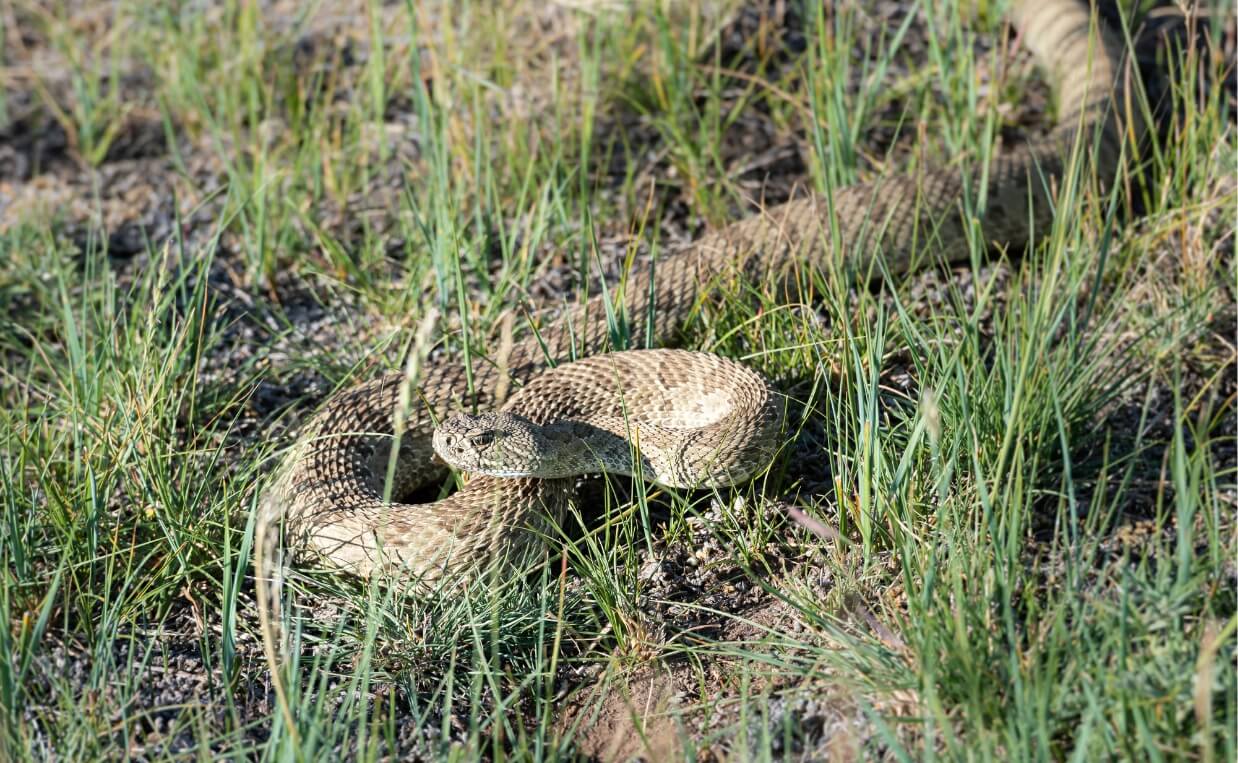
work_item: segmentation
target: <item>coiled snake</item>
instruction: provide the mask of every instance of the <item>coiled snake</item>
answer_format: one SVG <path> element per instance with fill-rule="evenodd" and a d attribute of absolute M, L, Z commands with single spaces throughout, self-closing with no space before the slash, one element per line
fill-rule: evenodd
<path fill-rule="evenodd" d="M 419 505 L 399 502 L 419 486 L 444 478 L 445 469 L 432 452 L 434 424 L 460 408 L 491 409 L 501 388 L 530 382 L 509 404 L 517 418 L 544 425 L 560 415 L 575 423 L 557 429 L 567 454 L 587 452 L 591 464 L 603 450 L 620 460 L 638 455 L 630 469 L 648 475 L 662 470 L 671 484 L 723 484 L 748 477 L 771 450 L 776 407 L 762 384 L 715 357 L 677 351 L 620 352 L 546 370 L 572 357 L 595 356 L 609 348 L 603 296 L 573 308 L 538 338 L 517 341 L 501 364 L 477 363 L 472 370 L 472 396 L 466 395 L 466 369 L 454 362 L 431 363 L 406 397 L 396 468 L 388 470 L 395 413 L 400 407 L 405 375 L 396 372 L 349 390 L 328 401 L 309 424 L 264 498 L 265 515 L 284 518 L 291 539 L 343 568 L 363 576 L 384 568 L 428 582 L 464 574 L 521 551 L 546 509 L 558 511 L 572 484 L 557 470 L 548 478 L 479 476 L 444 500 Z M 1046 73 L 1059 101 L 1059 126 L 1042 140 L 997 152 L 985 166 L 920 171 L 792 201 L 703 236 L 684 252 L 657 262 L 656 277 L 633 273 L 618 306 L 634 336 L 649 336 L 655 345 L 669 344 L 719 272 L 779 283 L 794 268 L 809 268 L 837 256 L 862 273 L 878 256 L 891 274 L 911 271 L 926 250 L 938 261 L 966 257 L 969 226 L 975 225 L 989 244 L 1004 247 L 1024 246 L 1032 230 L 1046 230 L 1053 214 L 1052 194 L 1077 149 L 1103 183 L 1115 180 L 1124 139 L 1138 140 L 1142 128 L 1135 108 L 1125 107 L 1118 70 L 1123 46 L 1094 20 L 1087 6 L 1072 0 L 1028 0 L 1013 3 L 1008 15 Z M 441 450 L 496 473 L 528 475 L 535 472 L 508 467 L 503 444 L 529 446 L 531 434 L 510 430 L 512 420 L 458 420 L 438 437 Z M 680 436 L 671 465 L 653 464 L 647 455 L 651 440 Z M 960 212 L 965 191 L 975 194 L 975 220 L 965 220 Z M 577 437 L 587 428 L 600 430 L 600 444 L 590 446 Z M 635 447 L 616 438 L 635 427 L 640 429 Z M 637 405 L 650 400 L 669 409 L 645 413 Z M 735 455 L 742 442 L 753 442 L 755 454 Z M 726 411 L 695 419 L 684 411 Z M 688 393 L 706 395 L 705 403 L 682 400 Z M 703 471 L 672 475 L 698 462 Z M 590 402 L 589 389 L 605 398 Z"/>

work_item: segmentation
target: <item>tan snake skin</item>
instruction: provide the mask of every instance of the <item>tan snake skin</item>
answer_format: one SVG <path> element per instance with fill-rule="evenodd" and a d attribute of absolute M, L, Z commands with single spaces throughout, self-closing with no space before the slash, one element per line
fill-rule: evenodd
<path fill-rule="evenodd" d="M 681 489 L 723 487 L 747 481 L 768 464 L 776 448 L 782 404 L 761 374 L 717 355 L 673 349 L 649 349 L 605 353 L 545 370 L 517 392 L 498 413 L 457 414 L 438 426 L 432 439 L 435 452 L 451 467 L 475 474 L 508 478 L 560 479 L 600 472 L 636 476 L 660 485 Z"/>
<path fill-rule="evenodd" d="M 654 275 L 632 273 L 618 307 L 633 337 L 651 337 L 653 345 L 671 344 L 690 313 L 720 276 L 782 283 L 798 269 L 811 269 L 838 258 L 850 269 L 863 275 L 878 256 L 891 273 L 904 273 L 921 263 L 952 261 L 968 256 L 968 227 L 961 213 L 963 194 L 973 193 L 976 229 L 994 247 L 1025 246 L 1031 231 L 1047 231 L 1052 218 L 1052 197 L 1078 141 L 1091 174 L 1110 184 L 1115 179 L 1124 140 L 1138 140 L 1143 128 L 1138 118 L 1119 119 L 1115 112 L 1129 113 L 1118 74 L 1122 46 L 1115 36 L 1094 24 L 1087 6 L 1071 0 L 1015 2 L 1008 15 L 1047 74 L 1060 102 L 1058 128 L 1042 141 L 997 152 L 987 165 L 987 183 L 980 194 L 983 167 L 952 167 L 887 178 L 836 190 L 830 199 L 816 196 L 790 202 L 706 235 L 681 254 L 658 261 Z M 570 480 L 478 477 L 446 499 L 419 505 L 383 500 L 391 435 L 404 375 L 396 372 L 347 391 L 328 401 L 311 421 L 264 498 L 264 514 L 284 518 L 291 543 L 308 548 L 344 569 L 365 577 L 380 569 L 418 578 L 424 583 L 457 577 L 527 549 L 528 528 L 540 528 L 544 505 L 553 516 L 570 490 Z M 494 364 L 483 360 L 474 364 L 471 395 L 467 394 L 465 369 L 457 362 L 430 363 L 416 384 L 389 495 L 402 499 L 418 486 L 442 480 L 446 472 L 431 451 L 433 424 L 455 410 L 493 409 L 496 391 L 506 386 Z M 610 349 L 602 296 L 570 310 L 536 339 L 517 340 L 504 365 L 514 389 L 567 358 L 595 355 Z M 550 416 L 557 395 L 526 401 L 525 414 Z"/>

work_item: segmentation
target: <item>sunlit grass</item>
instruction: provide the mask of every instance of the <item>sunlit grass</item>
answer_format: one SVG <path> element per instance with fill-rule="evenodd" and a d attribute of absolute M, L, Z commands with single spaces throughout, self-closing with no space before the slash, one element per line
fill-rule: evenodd
<path fill-rule="evenodd" d="M 771 377 L 789 400 L 784 453 L 753 485 L 714 494 L 680 493 L 615 479 L 594 488 L 599 500 L 550 529 L 533 569 L 425 600 L 381 580 L 366 584 L 305 563 L 282 568 L 273 666 L 261 650 L 253 562 L 259 491 L 313 400 L 254 419 L 257 391 L 307 372 L 322 380 L 315 398 L 401 364 L 427 311 L 439 312 L 438 348 L 468 364 L 496 350 L 505 320 L 528 333 L 533 290 L 560 265 L 571 277 L 567 300 L 590 295 L 601 269 L 621 278 L 645 245 L 661 258 L 674 248 L 659 230 L 672 203 L 687 205 L 692 233 L 762 206 L 737 179 L 732 140 L 751 118 L 804 155 L 800 186 L 821 192 L 926 164 L 975 162 L 995 149 L 1004 116 L 1036 82 L 1002 45 L 977 53 L 971 36 L 999 30 L 998 16 L 932 4 L 926 50 L 904 49 L 918 19 L 873 36 L 862 8 L 804 12 L 804 53 L 776 62 L 777 42 L 753 42 L 732 61 L 713 46 L 721 17 L 695 5 L 651 8 L 634 21 L 606 8 L 560 12 L 560 28 L 546 30 L 524 4 L 357 4 L 346 45 L 321 34 L 325 2 L 276 18 L 253 2 L 182 8 L 129 0 L 113 10 L 117 30 L 100 43 L 70 10 L 19 7 L 16 16 L 68 64 L 65 83 L 42 71 L 30 88 L 68 133 L 74 161 L 98 167 L 133 110 L 119 84 L 143 69 L 177 178 L 180 230 L 198 208 L 214 210 L 206 236 L 153 243 L 140 268 L 117 266 L 96 236 L 81 253 L 58 235 L 60 218 L 29 215 L 0 236 L 0 485 L 1 704 L 6 758 L 219 757 L 316 760 L 341 749 L 366 760 L 413 749 L 442 760 L 566 758 L 581 753 L 596 717 L 633 675 L 669 665 L 692 690 L 670 707 L 686 744 L 756 760 L 820 754 L 827 731 L 789 708 L 813 700 L 853 720 L 838 749 L 913 759 L 1231 759 L 1235 758 L 1234 393 L 1233 127 L 1221 82 L 1228 63 L 1189 51 L 1166 63 L 1173 101 L 1167 133 L 1140 157 L 1146 183 L 1099 192 L 1082 162 L 1062 184 L 1057 220 L 1030 251 L 991 255 L 977 239 L 960 274 L 895 277 L 834 264 L 800 275 L 805 304 L 785 305 L 775 284 L 725 284 L 686 329 L 686 345 L 741 359 Z M 295 286 L 349 327 L 335 347 L 305 335 L 287 296 Z M 256 348 L 221 376 L 209 360 L 241 342 L 228 332 L 252 319 L 302 354 Z M 699 561 L 706 591 L 654 584 L 660 560 L 692 556 L 703 541 L 719 550 Z M 756 610 L 724 611 L 698 600 L 736 583 L 761 593 Z M 149 687 L 192 664 L 192 699 L 166 700 Z M 886 154 L 868 140 L 875 119 L 894 137 Z M 668 612 L 707 623 L 681 630 Z"/>

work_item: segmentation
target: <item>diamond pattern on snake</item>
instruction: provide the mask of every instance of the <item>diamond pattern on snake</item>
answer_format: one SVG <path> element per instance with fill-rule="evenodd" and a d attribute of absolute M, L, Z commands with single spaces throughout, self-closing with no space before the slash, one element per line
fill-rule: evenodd
<path fill-rule="evenodd" d="M 1025 0 L 1012 3 L 1007 14 L 1050 81 L 1059 102 L 1059 127 L 1035 143 L 998 147 L 989 159 L 890 176 L 783 204 L 711 232 L 680 253 L 657 262 L 656 275 L 633 273 L 618 304 L 604 304 L 605 294 L 573 308 L 539 335 L 516 341 L 503 363 L 475 363 L 470 378 L 457 360 L 431 362 L 402 406 L 403 373 L 388 374 L 328 400 L 306 428 L 264 497 L 263 517 L 283 518 L 290 542 L 360 576 L 383 570 L 428 585 L 465 578 L 492 564 L 521 557 L 548 516 L 562 511 L 574 481 L 566 474 L 600 467 L 676 486 L 720 486 L 744 481 L 762 468 L 777 445 L 776 396 L 758 375 L 717 356 L 668 350 L 609 353 L 609 333 L 602 317 L 615 310 L 626 319 L 630 336 L 648 337 L 656 347 L 677 343 L 683 324 L 722 276 L 787 285 L 793 300 L 793 274 L 841 260 L 849 272 L 902 274 L 924 265 L 968 259 L 975 234 L 997 249 L 1016 250 L 1052 224 L 1054 192 L 1076 160 L 1087 161 L 1087 175 L 1113 183 L 1125 141 L 1139 141 L 1145 129 L 1136 110 L 1123 110 L 1122 41 L 1095 21 L 1089 5 L 1074 0 Z M 423 504 L 403 502 L 420 486 L 443 480 L 447 470 L 443 459 L 480 474 L 444 500 Z M 403 424 L 389 492 L 387 478 L 398 408 Z M 496 413 L 502 389 L 525 387 Z M 452 418 L 462 408 L 491 412 Z"/>

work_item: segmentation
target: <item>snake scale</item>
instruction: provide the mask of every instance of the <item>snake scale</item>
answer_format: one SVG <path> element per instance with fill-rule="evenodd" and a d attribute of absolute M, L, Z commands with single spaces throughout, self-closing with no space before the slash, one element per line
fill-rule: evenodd
<path fill-rule="evenodd" d="M 996 151 L 986 165 L 923 170 L 794 200 L 704 235 L 681 253 L 657 261 L 655 273 L 633 273 L 617 305 L 634 337 L 648 336 L 654 345 L 669 345 L 720 273 L 760 282 L 784 283 L 796 269 L 817 267 L 836 257 L 861 273 L 879 257 L 890 274 L 908 273 L 920 261 L 955 261 L 967 256 L 969 235 L 977 232 L 994 247 L 1023 247 L 1034 230 L 1046 230 L 1053 217 L 1053 195 L 1078 144 L 1092 174 L 1107 184 L 1115 181 L 1124 140 L 1139 140 L 1142 125 L 1126 101 L 1119 69 L 1123 45 L 1097 22 L 1088 6 L 1075 0 L 1025 0 L 1011 4 L 1009 18 L 1047 76 L 1059 102 L 1059 126 L 1042 139 Z M 558 382 L 572 375 L 569 364 L 546 370 L 572 358 L 593 356 L 610 349 L 604 295 L 571 308 L 538 337 L 516 341 L 502 361 L 474 363 L 470 389 L 463 364 L 451 361 L 429 362 L 409 395 L 404 373 L 392 373 L 336 395 L 312 418 L 263 499 L 266 516 L 283 518 L 291 544 L 308 549 L 347 571 L 366 577 L 378 570 L 410 575 L 426 584 L 464 576 L 525 549 L 544 517 L 560 510 L 573 484 L 571 478 L 476 477 L 446 499 L 420 505 L 400 502 L 420 486 L 442 480 L 447 472 L 432 450 L 434 425 L 456 410 L 491 410 L 508 385 L 537 384 L 522 402 L 524 415 L 548 420 L 553 408 L 575 400 Z M 580 370 L 586 380 L 615 379 L 617 364 L 601 357 Z M 405 415 L 395 468 L 389 470 L 396 409 Z M 627 373 L 619 392 L 632 397 L 645 382 L 639 374 Z M 972 219 L 962 215 L 964 193 L 973 193 Z M 640 361 L 677 364 L 674 354 Z M 457 439 L 441 434 L 440 447 L 450 449 Z M 732 374 L 712 372 L 713 378 L 728 383 Z M 487 434 L 474 442 L 488 448 L 493 438 Z M 761 412 L 767 403 L 750 403 Z"/>

